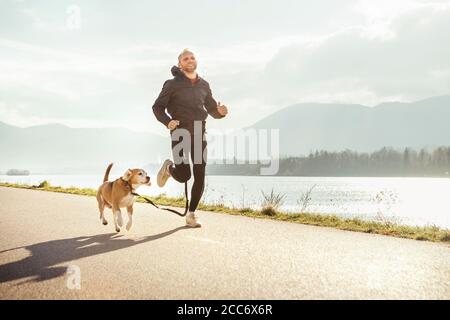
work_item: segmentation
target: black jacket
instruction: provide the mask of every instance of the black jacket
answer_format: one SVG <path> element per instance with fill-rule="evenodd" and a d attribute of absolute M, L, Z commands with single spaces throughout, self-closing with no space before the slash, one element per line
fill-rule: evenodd
<path fill-rule="evenodd" d="M 157 119 L 167 127 L 168 124 L 172 119 L 179 120 L 181 124 L 186 123 L 191 123 L 196 120 L 204 121 L 209 114 L 216 119 L 224 117 L 217 112 L 217 103 L 214 99 L 208 82 L 199 76 L 197 81 L 194 85 L 177 66 L 173 66 L 170 71 L 175 78 L 165 81 L 161 92 L 155 102 L 152 108 Z"/>

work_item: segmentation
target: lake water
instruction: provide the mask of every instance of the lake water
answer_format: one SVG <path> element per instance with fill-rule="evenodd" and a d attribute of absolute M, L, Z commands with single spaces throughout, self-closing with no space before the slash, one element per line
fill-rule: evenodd
<path fill-rule="evenodd" d="M 260 208 L 263 199 L 262 192 L 269 193 L 273 189 L 275 193 L 280 193 L 285 195 L 281 210 L 288 212 L 299 212 L 303 204 L 301 198 L 309 189 L 311 200 L 303 211 L 375 220 L 384 220 L 411 225 L 434 225 L 450 229 L 450 178 L 401 178 L 347 177 L 287 177 L 257 176 L 253 177 L 243 176 L 206 176 L 206 186 L 203 200 L 207 203 L 221 203 L 233 207 L 245 207 Z M 46 175 L 12 176 L 0 175 L 0 181 L 5 182 L 36 184 L 47 179 L 51 185 L 67 187 L 71 186 L 97 188 L 101 183 L 104 174 L 100 175 Z M 183 194 L 183 186 L 170 179 L 165 187 L 161 190 L 156 184 L 156 179 L 152 176 L 152 187 L 143 186 L 138 191 L 141 195 L 155 195 L 163 193 L 169 196 L 179 196 Z M 117 178 L 119 174 L 113 172 L 110 176 Z"/>

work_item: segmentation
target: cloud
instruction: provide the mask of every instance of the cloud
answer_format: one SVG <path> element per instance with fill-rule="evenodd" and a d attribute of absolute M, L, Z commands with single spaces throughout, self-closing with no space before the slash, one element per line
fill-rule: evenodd
<path fill-rule="evenodd" d="M 50 120 L 68 124 L 117 124 L 122 120 L 123 126 L 145 128 L 150 124 L 163 128 L 154 122 L 150 108 L 164 81 L 171 77 L 169 70 L 183 46 L 195 51 L 199 60 L 199 73 L 209 81 L 216 98 L 230 107 L 229 121 L 212 121 L 210 126 L 246 126 L 271 113 L 288 105 L 300 102 L 332 102 L 376 104 L 385 100 L 414 100 L 450 92 L 450 45 L 447 39 L 450 32 L 449 2 L 402 0 L 394 3 L 385 1 L 378 2 L 350 0 L 346 2 L 322 1 L 305 10 L 304 3 L 285 1 L 276 6 L 253 5 L 248 3 L 237 12 L 238 3 L 206 5 L 219 12 L 220 16 L 207 15 L 202 6 L 195 16 L 205 16 L 189 26 L 194 32 L 182 29 L 186 24 L 179 13 L 160 4 L 149 7 L 143 3 L 125 8 L 117 2 L 111 2 L 107 11 L 99 10 L 100 3 L 80 1 L 84 24 L 80 32 L 69 32 L 64 25 L 67 4 L 50 5 L 41 3 L 28 7 L 28 2 L 21 2 L 19 8 L 0 6 L 0 28 L 2 17 L 9 23 L 11 32 L 0 32 L 0 94 L 2 105 L 1 121 L 35 124 L 42 120 Z M 248 16 L 256 10 L 262 15 L 260 20 Z M 131 22 L 125 18 L 129 12 L 133 18 Z M 244 30 L 243 23 L 252 25 Z M 218 26 L 218 21 L 227 23 Z"/>
<path fill-rule="evenodd" d="M 450 4 L 427 4 L 418 6 L 397 15 L 388 25 L 384 32 L 375 36 L 370 27 L 357 26 L 344 29 L 311 43 L 292 44 L 283 48 L 268 62 L 253 89 L 253 95 L 257 90 L 265 101 L 283 105 L 305 101 L 364 102 L 368 97 L 374 104 L 386 99 L 414 100 L 434 95 L 449 93 L 450 81 L 448 71 L 450 67 L 450 44 L 448 37 L 450 30 Z"/>
<path fill-rule="evenodd" d="M 102 105 L 114 105 L 119 102 L 130 105 L 142 100 L 143 92 L 153 86 L 155 94 L 160 88 L 162 84 L 161 80 L 169 74 L 169 67 L 162 66 L 161 60 L 153 59 L 152 55 L 140 59 L 114 54 L 105 55 L 101 54 L 86 55 L 48 48 L 7 39 L 0 39 L 0 91 L 4 104 L 13 106 L 20 102 L 30 106 L 30 115 L 50 113 L 59 114 L 60 106 L 73 106 L 74 112 L 61 112 L 60 115 L 69 118 L 75 114 L 88 118 L 97 116 L 93 104 L 103 100 Z"/>

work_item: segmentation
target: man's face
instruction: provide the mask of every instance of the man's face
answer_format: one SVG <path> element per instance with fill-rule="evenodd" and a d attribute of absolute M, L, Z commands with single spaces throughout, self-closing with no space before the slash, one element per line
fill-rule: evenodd
<path fill-rule="evenodd" d="M 185 53 L 181 58 L 179 62 L 179 66 L 183 71 L 188 72 L 193 72 L 196 70 L 197 66 L 197 62 L 194 55 L 190 53 Z"/>

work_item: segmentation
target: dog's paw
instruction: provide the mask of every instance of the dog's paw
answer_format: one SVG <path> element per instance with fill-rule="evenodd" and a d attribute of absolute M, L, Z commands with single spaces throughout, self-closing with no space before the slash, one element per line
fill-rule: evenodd
<path fill-rule="evenodd" d="M 103 220 L 102 223 L 103 225 L 107 225 L 108 223 L 108 221 L 107 220 Z"/>
<path fill-rule="evenodd" d="M 115 228 L 116 232 L 120 232 L 120 228 L 118 227 Z"/>
<path fill-rule="evenodd" d="M 128 232 L 131 228 L 132 224 L 131 223 L 127 223 L 126 228 L 126 229 Z"/>

